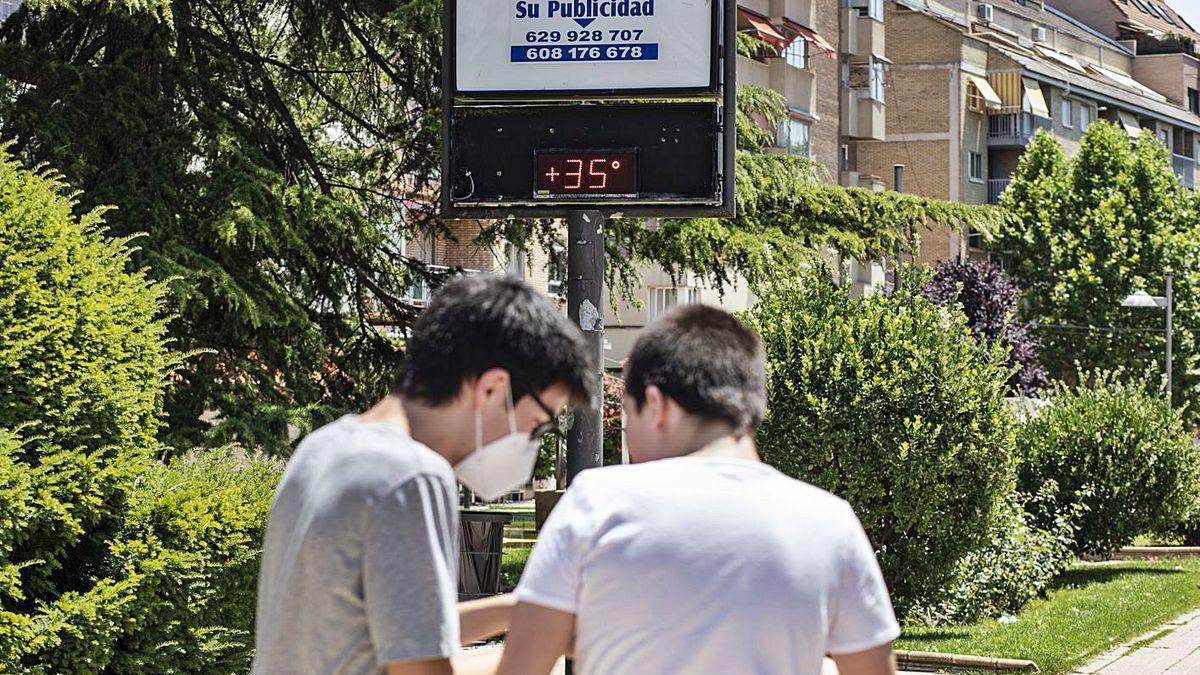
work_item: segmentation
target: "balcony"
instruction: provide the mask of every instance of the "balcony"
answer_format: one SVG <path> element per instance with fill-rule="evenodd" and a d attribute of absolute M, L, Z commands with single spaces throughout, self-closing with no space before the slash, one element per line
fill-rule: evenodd
<path fill-rule="evenodd" d="M 789 108 L 797 110 L 814 111 L 816 105 L 814 81 L 814 75 L 811 70 L 798 68 L 791 65 L 783 58 L 776 58 L 769 61 L 769 87 L 783 95 Z"/>
<path fill-rule="evenodd" d="M 1011 178 L 1002 178 L 998 179 L 988 179 L 987 184 L 988 193 L 987 196 L 987 203 L 991 205 L 999 204 L 1001 195 L 1008 187 L 1011 182 Z"/>
<path fill-rule="evenodd" d="M 777 18 L 786 17 L 806 26 L 812 26 L 814 17 L 813 12 L 813 0 L 769 0 L 769 16 Z"/>
<path fill-rule="evenodd" d="M 770 68 L 767 63 L 740 55 L 737 59 L 737 81 L 740 86 L 756 86 L 764 88 L 770 88 L 771 84 Z"/>
<path fill-rule="evenodd" d="M 1193 158 L 1181 155 L 1175 154 L 1172 157 L 1172 164 L 1174 171 L 1182 186 L 1188 189 L 1195 189 L 1196 162 Z"/>
<path fill-rule="evenodd" d="M 886 108 L 884 103 L 870 97 L 869 90 L 864 88 L 843 88 L 841 94 L 842 98 L 843 116 L 841 122 L 841 134 L 852 138 L 882 140 L 886 140 Z"/>
<path fill-rule="evenodd" d="M 989 116 L 988 141 L 989 147 L 1024 147 L 1032 138 L 1037 129 L 1051 130 L 1051 120 L 1025 112 L 996 114 Z"/>
<path fill-rule="evenodd" d="M 843 53 L 847 54 L 855 61 L 866 61 L 873 55 L 885 56 L 885 25 L 882 20 L 862 15 L 858 9 L 852 7 L 842 9 L 843 15 L 840 49 Z"/>

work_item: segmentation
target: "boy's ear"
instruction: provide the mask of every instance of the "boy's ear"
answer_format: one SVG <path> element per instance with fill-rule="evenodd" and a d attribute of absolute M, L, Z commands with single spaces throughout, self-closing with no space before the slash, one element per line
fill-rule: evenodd
<path fill-rule="evenodd" d="M 493 406 L 507 398 L 511 379 L 510 374 L 502 368 L 493 368 L 484 372 L 473 382 L 467 383 L 472 392 L 473 402 L 473 408 L 483 408 Z"/>
<path fill-rule="evenodd" d="M 650 385 L 645 388 L 643 414 L 649 415 L 651 428 L 660 431 L 665 430 L 668 424 L 668 417 L 669 413 L 666 395 L 655 385 Z"/>

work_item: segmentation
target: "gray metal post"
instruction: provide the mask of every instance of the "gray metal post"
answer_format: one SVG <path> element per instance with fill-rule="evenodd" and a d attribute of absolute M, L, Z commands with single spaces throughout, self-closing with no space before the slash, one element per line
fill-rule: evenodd
<path fill-rule="evenodd" d="M 894 289 L 898 291 L 901 287 L 902 281 L 902 266 L 903 244 L 905 237 L 905 232 L 902 224 L 897 224 L 899 239 L 896 245 L 893 275 L 893 283 Z M 897 164 L 893 166 L 894 172 L 894 190 L 899 193 L 904 193 L 904 176 L 905 166 L 901 164 Z"/>
<path fill-rule="evenodd" d="M 1165 274 L 1166 316 L 1166 357 L 1165 368 L 1166 398 L 1169 406 L 1171 406 L 1173 393 L 1172 386 L 1172 359 L 1173 337 L 1173 272 L 1167 270 Z"/>
<path fill-rule="evenodd" d="M 598 210 L 574 210 L 568 212 L 568 257 L 567 303 L 569 316 L 578 323 L 584 334 L 595 362 L 597 390 L 599 394 L 590 407 L 574 409 L 574 422 L 568 434 L 566 486 L 581 470 L 601 466 L 603 454 L 602 436 L 603 378 L 603 297 L 605 258 L 603 218 Z"/>

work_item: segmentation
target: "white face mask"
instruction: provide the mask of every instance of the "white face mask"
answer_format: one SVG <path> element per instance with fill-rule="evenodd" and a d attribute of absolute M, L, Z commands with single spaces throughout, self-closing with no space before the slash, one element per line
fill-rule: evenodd
<path fill-rule="evenodd" d="M 521 486 L 531 478 L 537 459 L 539 441 L 530 437 L 529 433 L 517 432 L 515 410 L 510 389 L 508 393 L 508 416 L 510 433 L 486 445 L 482 445 L 482 411 L 476 410 L 476 450 L 455 465 L 454 470 L 459 480 L 485 501 L 494 501 L 508 492 Z"/>

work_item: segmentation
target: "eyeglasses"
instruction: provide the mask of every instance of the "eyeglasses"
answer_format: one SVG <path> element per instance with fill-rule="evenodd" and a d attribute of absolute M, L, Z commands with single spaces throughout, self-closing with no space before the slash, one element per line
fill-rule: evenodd
<path fill-rule="evenodd" d="M 531 431 L 530 436 L 531 440 L 539 440 L 548 435 L 564 436 L 570 425 L 569 412 L 556 413 L 543 402 L 532 390 L 529 395 L 538 406 L 551 418 L 538 425 Z"/>

